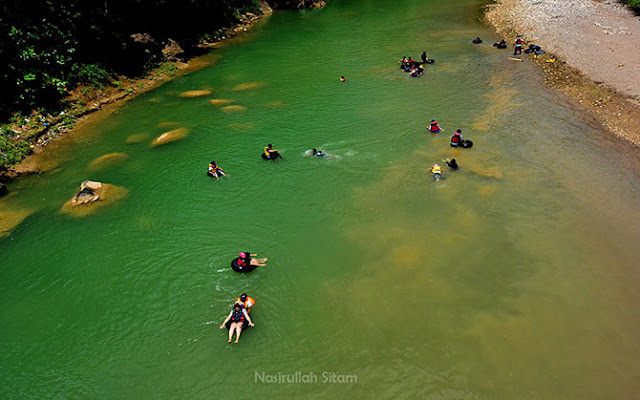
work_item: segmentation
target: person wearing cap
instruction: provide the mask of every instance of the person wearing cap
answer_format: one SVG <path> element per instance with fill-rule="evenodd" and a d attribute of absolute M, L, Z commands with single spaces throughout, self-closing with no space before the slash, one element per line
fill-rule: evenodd
<path fill-rule="evenodd" d="M 240 304 L 245 308 L 246 308 L 247 312 L 250 312 L 252 306 L 256 304 L 255 300 L 247 295 L 248 294 L 244 293 L 238 298 L 237 297 L 235 304 Z"/>
<path fill-rule="evenodd" d="M 259 259 L 253 257 L 257 256 L 257 254 L 253 254 L 249 252 L 240 252 L 238 257 L 232 260 L 231 265 L 232 269 L 237 272 L 251 272 L 256 268 L 260 266 L 266 266 L 267 258 L 263 258 Z"/>

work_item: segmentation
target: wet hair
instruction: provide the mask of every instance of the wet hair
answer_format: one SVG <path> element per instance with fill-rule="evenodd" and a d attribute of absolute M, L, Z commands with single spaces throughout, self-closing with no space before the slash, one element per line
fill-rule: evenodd
<path fill-rule="evenodd" d="M 457 129 L 456 131 L 457 133 L 461 133 L 461 129 Z"/>
<path fill-rule="evenodd" d="M 312 150 L 313 153 L 316 153 L 317 151 L 316 147 L 315 149 L 314 147 Z"/>
<path fill-rule="evenodd" d="M 243 294 L 242 293 L 240 297 L 241 299 L 245 299 L 249 296 L 245 293 L 244 293 Z"/>
<path fill-rule="evenodd" d="M 210 164 L 216 164 L 216 162 L 215 161 L 211 161 Z"/>
<path fill-rule="evenodd" d="M 268 143 L 267 147 L 272 147 L 272 144 L 270 143 Z"/>
<path fill-rule="evenodd" d="M 238 303 L 235 303 L 234 306 L 234 308 L 239 307 L 239 308 L 243 308 L 242 304 Z"/>
<path fill-rule="evenodd" d="M 433 118 L 431 121 L 432 122 L 436 122 Z"/>

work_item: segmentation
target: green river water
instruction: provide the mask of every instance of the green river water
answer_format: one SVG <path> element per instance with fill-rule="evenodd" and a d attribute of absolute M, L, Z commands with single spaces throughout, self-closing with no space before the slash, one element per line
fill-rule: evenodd
<path fill-rule="evenodd" d="M 535 65 L 506 60 L 510 53 L 490 47 L 497 36 L 480 23 L 482 0 L 334 0 L 323 10 L 278 12 L 208 56 L 216 64 L 182 77 L 126 103 L 109 116 L 97 118 L 55 145 L 49 156 L 59 167 L 13 182 L 3 204 L 33 212 L 0 243 L 0 398 L 5 399 L 520 399 L 640 399 L 640 255 L 640 158 L 637 151 L 609 137 L 545 85 Z M 81 219 L 58 212 L 85 178 L 128 188 L 127 197 Z M 247 291 L 258 303 L 251 313 L 257 325 L 243 334 L 239 344 L 227 345 L 226 332 L 218 329 L 236 296 Z M 247 274 L 234 273 L 229 260 L 246 248 L 269 258 L 268 266 Z M 415 80 L 399 70 L 397 60 L 404 55 L 418 56 L 424 50 L 437 61 Z M 430 179 L 429 166 L 453 155 L 462 167 L 437 184 Z M 186 127 L 190 134 L 180 141 L 151 149 L 151 139 L 174 127 Z M 129 155 L 121 164 L 88 169 L 90 161 L 115 151 Z M 476 146 L 452 151 L 448 138 L 458 127 Z M 271 141 L 286 157 L 278 163 L 263 162 L 259 153 Z M 205 175 L 207 163 L 215 158 L 230 176 L 217 182 Z M 230 112 L 208 102 L 213 98 L 234 100 L 246 110 Z M 322 160 L 302 156 L 310 147 L 321 147 L 337 158 Z M 180 98 L 182 91 L 212 89 L 210 97 Z M 423 128 L 434 117 L 446 131 L 435 136 Z M 315 375 L 316 382 L 286 382 L 296 374 Z M 486 41 L 477 47 L 469 43 L 477 34 Z M 247 82 L 259 82 L 246 90 L 233 90 Z M 131 134 L 143 141 L 126 143 Z"/>

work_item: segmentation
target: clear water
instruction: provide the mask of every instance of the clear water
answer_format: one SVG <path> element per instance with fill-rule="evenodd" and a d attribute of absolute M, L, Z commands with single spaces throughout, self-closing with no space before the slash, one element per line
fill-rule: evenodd
<path fill-rule="evenodd" d="M 544 85 L 534 65 L 507 61 L 508 53 L 489 46 L 497 37 L 479 23 L 481 0 L 402 0 L 397 1 L 335 0 L 325 10 L 276 13 L 251 32 L 210 55 L 215 65 L 170 82 L 132 101 L 58 143 L 48 157 L 59 166 L 50 172 L 18 180 L 3 204 L 34 211 L 10 236 L 0 240 L 0 398 L 260 398 L 585 399 L 640 398 L 639 308 L 640 178 L 638 153 L 606 135 Z M 58 213 L 83 179 L 98 180 L 129 188 L 127 198 L 82 219 Z M 256 299 L 255 328 L 244 332 L 239 345 L 226 344 L 226 331 L 217 330 L 235 298 L 245 290 Z M 235 274 L 228 266 L 235 253 L 247 248 L 269 258 L 268 266 L 247 274 Z M 436 61 L 420 79 L 412 79 L 398 69 L 397 60 L 404 55 L 418 56 L 423 49 Z M 462 168 L 437 184 L 429 178 L 429 166 L 453 155 Z M 190 129 L 184 140 L 153 149 L 148 144 L 170 126 Z M 264 383 L 255 375 L 283 376 L 314 373 L 318 383 Z M 129 158 L 119 165 L 88 171 L 90 161 L 112 152 L 125 152 Z M 457 128 L 476 145 L 471 149 L 452 150 L 447 142 Z M 258 155 L 270 141 L 286 156 L 278 163 L 265 163 Z M 204 175 L 208 161 L 215 158 L 230 176 L 217 182 Z M 247 110 L 231 113 L 209 104 L 211 98 L 230 99 Z M 310 147 L 321 147 L 337 157 L 323 161 L 302 156 Z M 324 373 L 357 376 L 357 383 L 323 383 Z M 438 135 L 427 133 L 423 126 L 435 117 L 447 131 Z M 184 99 L 181 91 L 212 88 L 212 96 Z M 261 82 L 263 86 L 239 92 L 232 88 L 247 82 Z M 125 143 L 131 134 L 148 134 L 143 143 Z M 486 44 L 474 47 L 469 40 L 479 34 Z"/>

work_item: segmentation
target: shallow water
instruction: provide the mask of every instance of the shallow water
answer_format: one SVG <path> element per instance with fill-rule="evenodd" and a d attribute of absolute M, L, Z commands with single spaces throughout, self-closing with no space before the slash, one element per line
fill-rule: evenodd
<path fill-rule="evenodd" d="M 533 64 L 508 61 L 509 53 L 489 46 L 497 38 L 478 22 L 482 1 L 335 1 L 323 10 L 276 13 L 251 32 L 212 54 L 216 65 L 175 80 L 132 101 L 58 144 L 50 157 L 57 169 L 13 183 L 4 205 L 34 212 L 1 242 L 0 299 L 0 398 L 267 398 L 582 399 L 638 398 L 640 391 L 639 306 L 640 178 L 638 153 L 606 135 L 545 86 Z M 77 218 L 58 212 L 84 178 L 128 188 L 127 197 L 87 217 Z M 226 345 L 226 331 L 217 330 L 236 296 L 245 291 L 256 299 L 256 328 L 243 333 L 240 345 Z M 236 252 L 247 248 L 269 258 L 269 266 L 242 276 L 228 266 Z M 424 48 L 436 61 L 420 79 L 411 79 L 396 66 L 404 54 L 417 57 Z M 429 178 L 429 166 L 453 155 L 462 167 L 437 184 Z M 260 377 L 296 374 L 315 374 L 318 383 L 262 383 Z M 188 136 L 153 149 L 150 142 L 163 132 L 186 127 Z M 472 149 L 451 150 L 447 141 L 457 128 L 476 143 Z M 278 163 L 265 163 L 258 155 L 269 141 L 286 156 Z M 208 161 L 215 158 L 230 176 L 217 182 L 204 175 Z M 320 147 L 337 157 L 323 161 L 302 156 L 310 147 Z M 357 383 L 322 382 L 332 374 L 357 376 Z M 446 130 L 435 136 L 423 128 L 434 117 Z M 125 153 L 114 162 L 90 164 L 96 159 L 110 153 Z M 209 96 L 183 98 L 181 92 L 212 89 Z M 479 34 L 486 43 L 475 47 L 469 41 Z M 211 99 L 227 99 L 233 103 L 213 105 Z"/>

